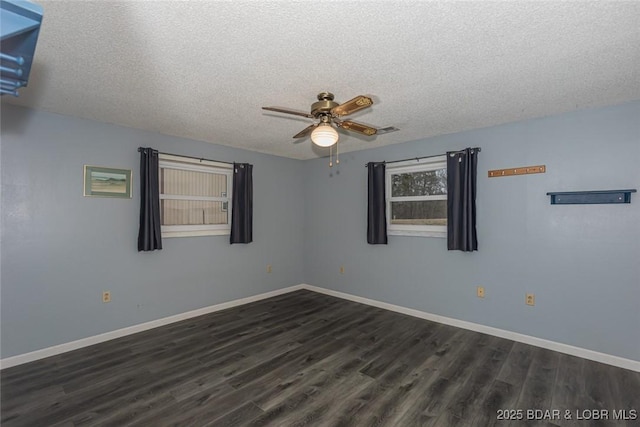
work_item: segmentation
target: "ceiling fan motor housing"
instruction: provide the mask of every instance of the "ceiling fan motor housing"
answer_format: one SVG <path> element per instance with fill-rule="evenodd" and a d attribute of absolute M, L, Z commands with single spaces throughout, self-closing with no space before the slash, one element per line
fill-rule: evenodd
<path fill-rule="evenodd" d="M 339 104 L 333 101 L 334 97 L 333 93 L 326 92 L 322 92 L 317 95 L 318 101 L 312 104 L 311 109 L 311 114 L 317 118 L 322 115 L 326 115 L 330 114 L 331 109 L 338 106 Z"/>

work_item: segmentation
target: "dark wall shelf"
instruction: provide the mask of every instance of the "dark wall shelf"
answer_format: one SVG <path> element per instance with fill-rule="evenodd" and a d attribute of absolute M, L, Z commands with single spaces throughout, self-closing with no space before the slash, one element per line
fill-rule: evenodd
<path fill-rule="evenodd" d="M 625 203 L 630 203 L 631 199 L 631 193 L 636 192 L 636 189 L 626 189 L 624 190 L 607 190 L 585 191 L 559 192 L 548 192 L 547 195 L 551 196 L 551 204 L 602 204 Z"/>

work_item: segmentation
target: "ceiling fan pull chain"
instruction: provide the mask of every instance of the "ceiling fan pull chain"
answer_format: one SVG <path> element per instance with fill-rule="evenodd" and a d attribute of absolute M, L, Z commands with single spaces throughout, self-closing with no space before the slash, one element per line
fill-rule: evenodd
<path fill-rule="evenodd" d="M 337 141 L 336 146 L 336 165 L 340 164 L 339 163 L 339 141 Z"/>
<path fill-rule="evenodd" d="M 331 167 L 333 166 L 332 159 L 332 146 L 330 146 L 330 159 L 329 166 Z"/>

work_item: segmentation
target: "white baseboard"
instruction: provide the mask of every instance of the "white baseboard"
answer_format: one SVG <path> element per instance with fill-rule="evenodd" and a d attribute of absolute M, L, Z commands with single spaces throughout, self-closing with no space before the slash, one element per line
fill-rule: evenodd
<path fill-rule="evenodd" d="M 376 307 L 419 318 L 491 335 L 575 356 L 635 371 L 640 372 L 640 361 L 637 361 L 569 345 L 514 332 L 425 312 L 337 291 L 306 284 L 300 284 L 257 295 L 222 303 L 148 322 L 54 346 L 0 360 L 0 369 L 8 368 L 114 339 L 195 317 L 291 292 L 304 289 Z"/>
<path fill-rule="evenodd" d="M 299 290 L 304 288 L 303 284 L 292 286 L 256 295 L 210 306 L 171 316 L 124 328 L 89 337 L 23 354 L 10 357 L 0 360 L 0 369 L 8 368 L 74 350 L 122 337 L 191 318 L 264 299 Z"/>
<path fill-rule="evenodd" d="M 633 360 L 561 343 L 501 329 L 429 313 L 354 295 L 309 285 L 303 284 L 301 288 L 313 291 L 372 306 L 432 321 L 457 327 L 503 338 L 563 353 L 606 364 L 640 372 L 640 361 Z"/>

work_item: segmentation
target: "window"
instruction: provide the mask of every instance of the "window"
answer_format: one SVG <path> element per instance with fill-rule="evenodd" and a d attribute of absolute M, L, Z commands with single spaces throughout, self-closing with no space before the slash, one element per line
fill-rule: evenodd
<path fill-rule="evenodd" d="M 162 237 L 174 237 L 216 235 L 230 234 L 230 199 L 232 180 L 232 166 L 227 164 L 170 155 L 160 154 L 159 161 L 159 173 L 161 224 Z"/>
<path fill-rule="evenodd" d="M 418 160 L 413 160 L 387 166 L 386 173 L 386 209 L 388 233 L 392 235 L 408 235 L 438 237 L 446 237 L 447 227 L 447 188 L 446 155 Z"/>

